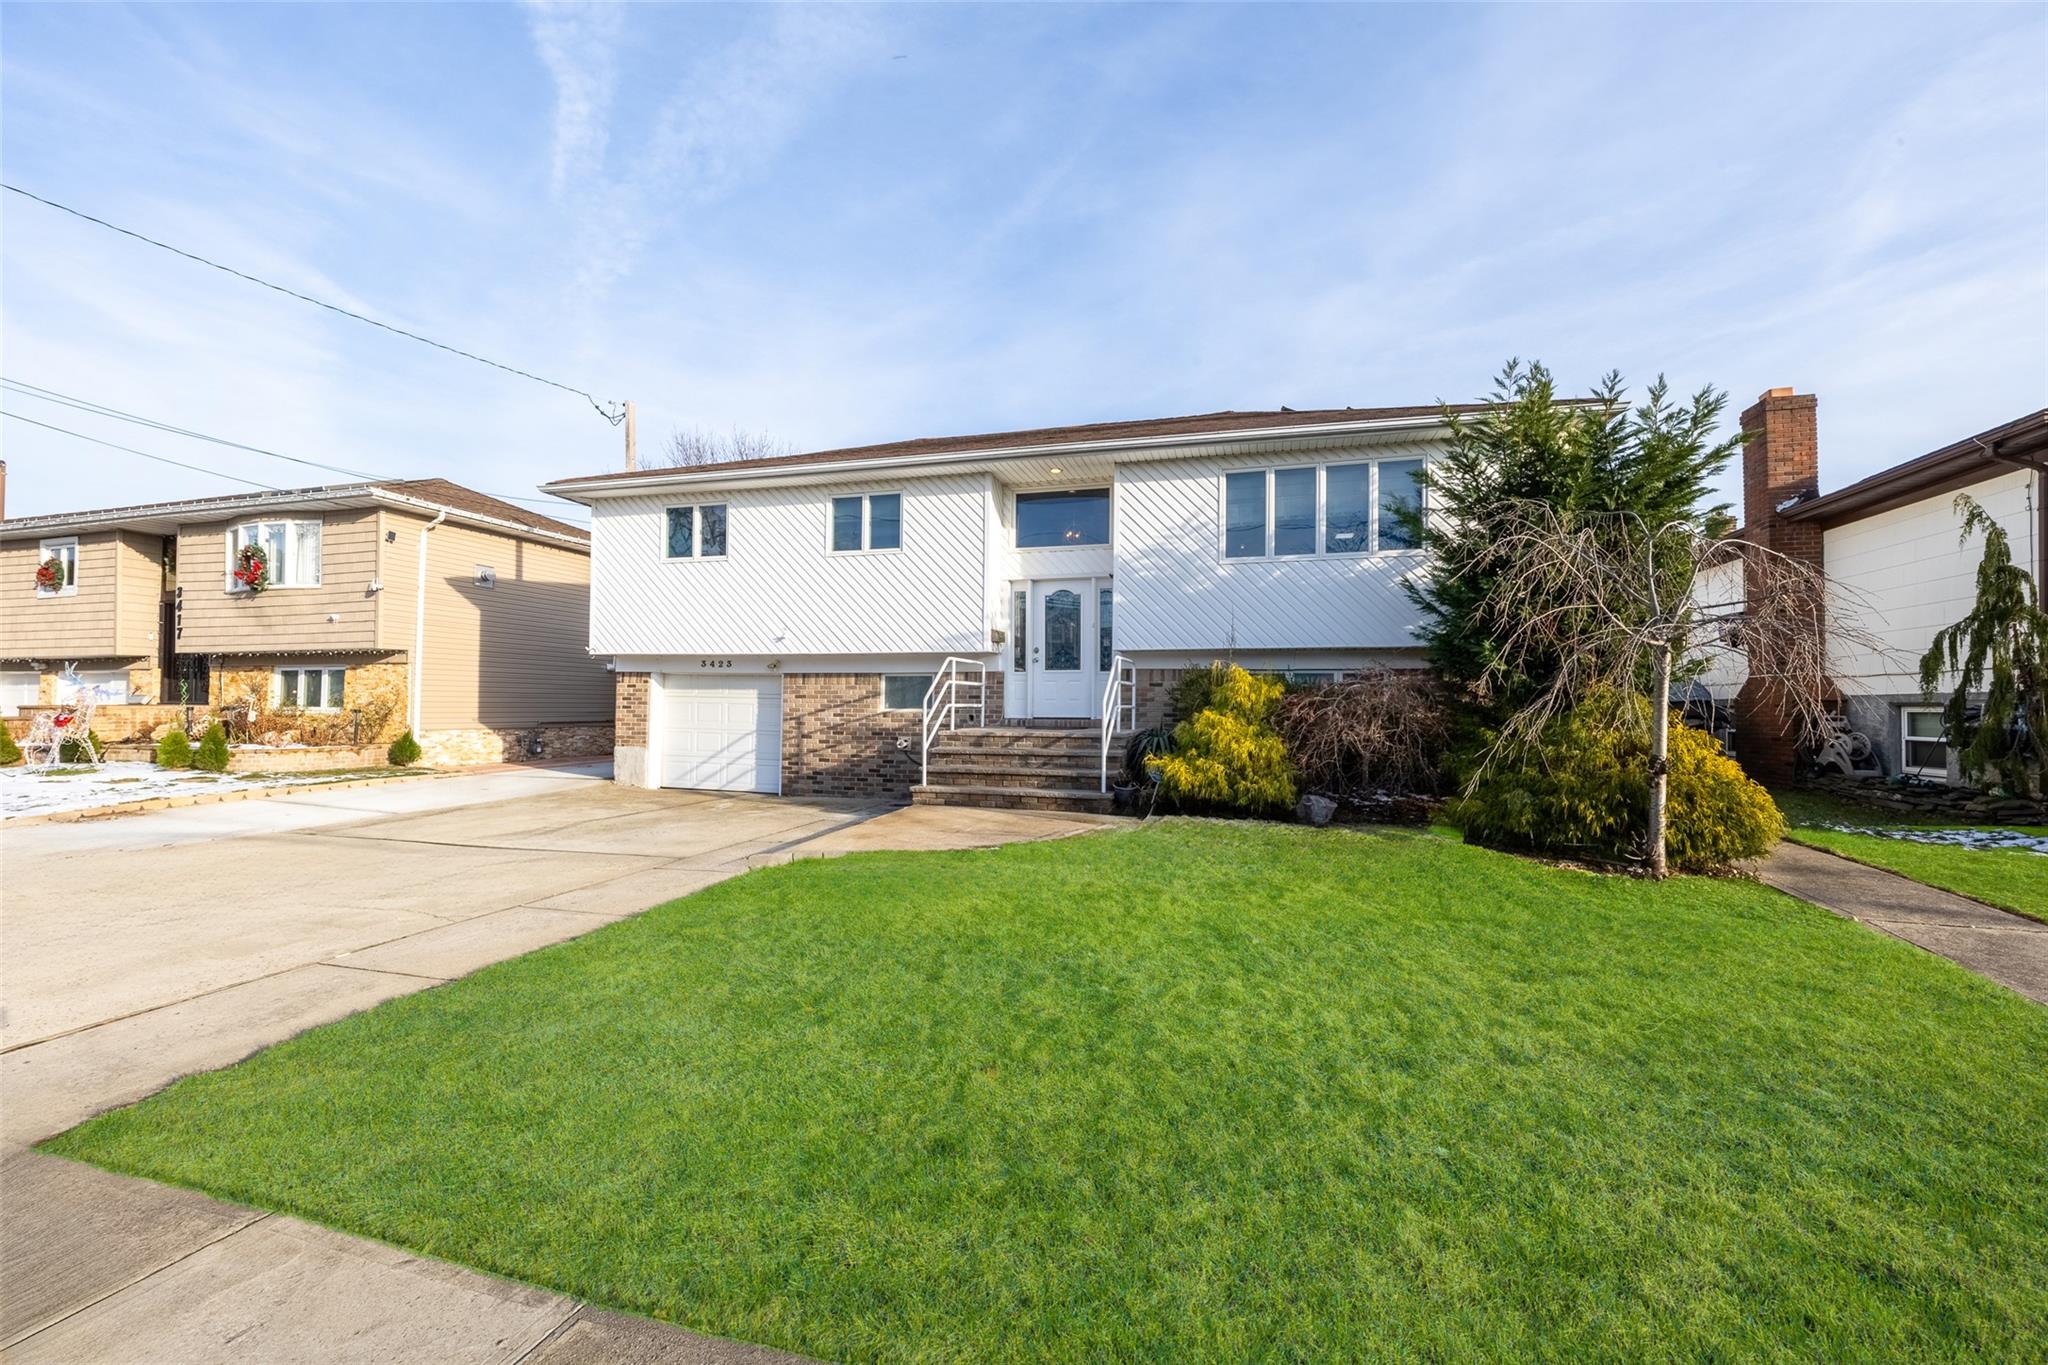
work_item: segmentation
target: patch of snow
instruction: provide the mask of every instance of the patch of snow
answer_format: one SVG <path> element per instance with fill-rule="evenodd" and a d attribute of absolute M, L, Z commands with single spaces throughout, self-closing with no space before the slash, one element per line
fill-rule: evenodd
<path fill-rule="evenodd" d="M 293 786 L 328 780 L 319 774 L 273 775 L 212 774 L 190 770 L 162 769 L 152 764 L 112 762 L 81 771 L 82 765 L 65 765 L 54 771 L 20 766 L 0 769 L 0 818 L 90 809 L 116 804 L 216 791 Z"/>
<path fill-rule="evenodd" d="M 1828 823 L 1820 827 L 1837 832 L 1872 836 L 1912 842 L 1961 847 L 1978 850 L 1999 849 L 2024 851 L 2048 857 L 2048 835 L 2034 835 L 2015 830 L 1990 828 L 1946 828 L 1868 827 Z"/>

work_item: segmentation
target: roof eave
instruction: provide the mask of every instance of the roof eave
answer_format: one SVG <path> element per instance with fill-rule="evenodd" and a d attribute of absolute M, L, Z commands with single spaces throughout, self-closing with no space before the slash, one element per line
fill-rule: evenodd
<path fill-rule="evenodd" d="M 1375 419 L 1356 422 L 1304 424 L 1284 427 L 1239 428 L 1216 432 L 1180 433 L 1079 442 L 1065 441 L 1003 447 L 805 462 L 763 463 L 745 467 L 734 464 L 683 467 L 661 474 L 633 471 L 560 480 L 540 485 L 541 492 L 589 506 L 593 500 L 678 487 L 825 476 L 856 471 L 883 471 L 1039 458 L 1054 454 L 1163 453 L 1186 447 L 1261 441 L 1279 441 L 1316 436 L 1359 435 L 1408 430 L 1449 430 L 1449 422 L 1441 415 Z"/>

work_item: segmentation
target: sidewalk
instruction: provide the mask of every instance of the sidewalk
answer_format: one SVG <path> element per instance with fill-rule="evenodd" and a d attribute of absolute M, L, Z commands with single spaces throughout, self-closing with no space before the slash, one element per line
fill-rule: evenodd
<path fill-rule="evenodd" d="M 1768 885 L 1930 951 L 2048 1006 L 2048 925 L 1842 857 L 1782 841 L 1763 864 L 1760 877 Z"/>

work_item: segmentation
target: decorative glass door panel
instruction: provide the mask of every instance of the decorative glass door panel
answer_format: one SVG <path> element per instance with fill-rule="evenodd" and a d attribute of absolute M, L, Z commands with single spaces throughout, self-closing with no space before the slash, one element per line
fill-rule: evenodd
<path fill-rule="evenodd" d="M 1095 587 L 1088 579 L 1039 581 L 1032 584 L 1032 620 L 1038 630 L 1028 646 L 1030 716 L 1041 718 L 1090 718 L 1097 710 L 1098 670 L 1095 665 L 1093 644 L 1097 613 Z"/>

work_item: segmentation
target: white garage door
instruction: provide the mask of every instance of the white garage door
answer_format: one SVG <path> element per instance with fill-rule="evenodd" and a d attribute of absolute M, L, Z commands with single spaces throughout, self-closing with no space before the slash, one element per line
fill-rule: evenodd
<path fill-rule="evenodd" d="M 0 670 L 0 716 L 15 716 L 19 706 L 35 704 L 39 698 L 39 675 L 33 671 Z"/>
<path fill-rule="evenodd" d="M 775 793 L 780 790 L 781 724 L 780 678 L 689 677 L 665 679 L 660 727 L 662 758 L 661 785 L 666 787 Z"/>

